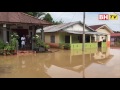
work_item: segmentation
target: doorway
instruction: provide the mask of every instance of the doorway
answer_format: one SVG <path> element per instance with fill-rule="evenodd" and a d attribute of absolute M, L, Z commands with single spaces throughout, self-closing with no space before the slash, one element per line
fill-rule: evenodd
<path fill-rule="evenodd" d="M 16 32 L 19 36 L 18 43 L 19 41 L 19 50 L 21 47 L 21 38 L 24 34 L 25 38 L 28 34 L 29 36 L 28 29 L 12 29 L 12 32 Z"/>
<path fill-rule="evenodd" d="M 70 36 L 65 36 L 65 43 L 70 43 Z"/>

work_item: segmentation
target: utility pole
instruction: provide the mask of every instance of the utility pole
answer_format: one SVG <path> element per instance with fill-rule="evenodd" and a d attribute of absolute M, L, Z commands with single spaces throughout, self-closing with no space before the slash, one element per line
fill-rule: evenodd
<path fill-rule="evenodd" d="M 85 49 L 85 12 L 83 12 L 83 38 L 82 51 L 86 50 Z"/>
<path fill-rule="evenodd" d="M 82 51 L 82 55 L 83 57 L 82 56 L 83 62 L 83 78 L 85 78 L 85 12 L 83 12 L 83 38 Z"/>

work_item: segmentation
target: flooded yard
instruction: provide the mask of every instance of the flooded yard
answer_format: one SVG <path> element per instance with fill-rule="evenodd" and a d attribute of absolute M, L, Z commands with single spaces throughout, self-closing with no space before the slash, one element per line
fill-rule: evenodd
<path fill-rule="evenodd" d="M 92 49 L 87 49 L 83 54 L 81 50 L 58 50 L 57 52 L 49 53 L 30 54 L 22 54 L 14 56 L 0 56 L 0 78 L 119 78 L 120 76 L 120 50 L 118 49 L 103 48 L 102 50 Z"/>

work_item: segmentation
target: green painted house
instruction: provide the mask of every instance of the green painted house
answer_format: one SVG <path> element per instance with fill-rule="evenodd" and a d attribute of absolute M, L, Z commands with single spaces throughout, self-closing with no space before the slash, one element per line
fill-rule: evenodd
<path fill-rule="evenodd" d="M 45 42 L 49 44 L 52 47 L 58 47 L 63 45 L 67 43 L 68 44 L 70 44 L 70 49 L 82 49 L 82 41 L 83 27 L 83 23 L 79 21 L 75 22 L 66 23 L 58 25 L 54 25 L 46 27 L 43 29 L 45 34 Z M 107 39 L 107 35 L 105 33 L 97 32 L 91 28 L 89 26 L 85 25 L 85 48 L 94 48 L 103 47 L 107 47 L 106 44 Z M 100 43 L 97 41 L 99 41 L 99 37 L 97 37 L 101 35 L 106 37 L 105 38 L 104 42 Z M 39 33 L 41 33 L 40 29 L 39 29 L 36 31 L 38 32 L 36 33 L 42 35 Z"/>

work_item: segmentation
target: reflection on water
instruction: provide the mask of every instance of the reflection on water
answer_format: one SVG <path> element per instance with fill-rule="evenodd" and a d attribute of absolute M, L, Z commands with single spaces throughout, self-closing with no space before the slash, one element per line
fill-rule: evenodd
<path fill-rule="evenodd" d="M 110 48 L 102 48 L 101 50 L 95 49 L 87 49 L 83 54 L 82 50 L 70 50 L 72 51 L 66 50 L 59 50 L 58 52 L 52 53 L 47 53 L 33 54 L 29 55 L 25 54 L 16 56 L 10 56 L 6 57 L 4 56 L 0 56 L 0 77 L 3 78 L 81 78 L 94 77 L 116 77 L 111 70 L 111 66 L 110 69 L 108 66 L 110 65 L 107 63 L 114 60 L 112 59 L 114 54 L 111 55 Z M 120 73 L 119 76 L 117 73 L 117 77 L 120 77 Z M 110 73 L 108 74 L 105 75 L 105 73 Z M 112 76 L 108 75 L 111 74 L 111 75 Z"/>

